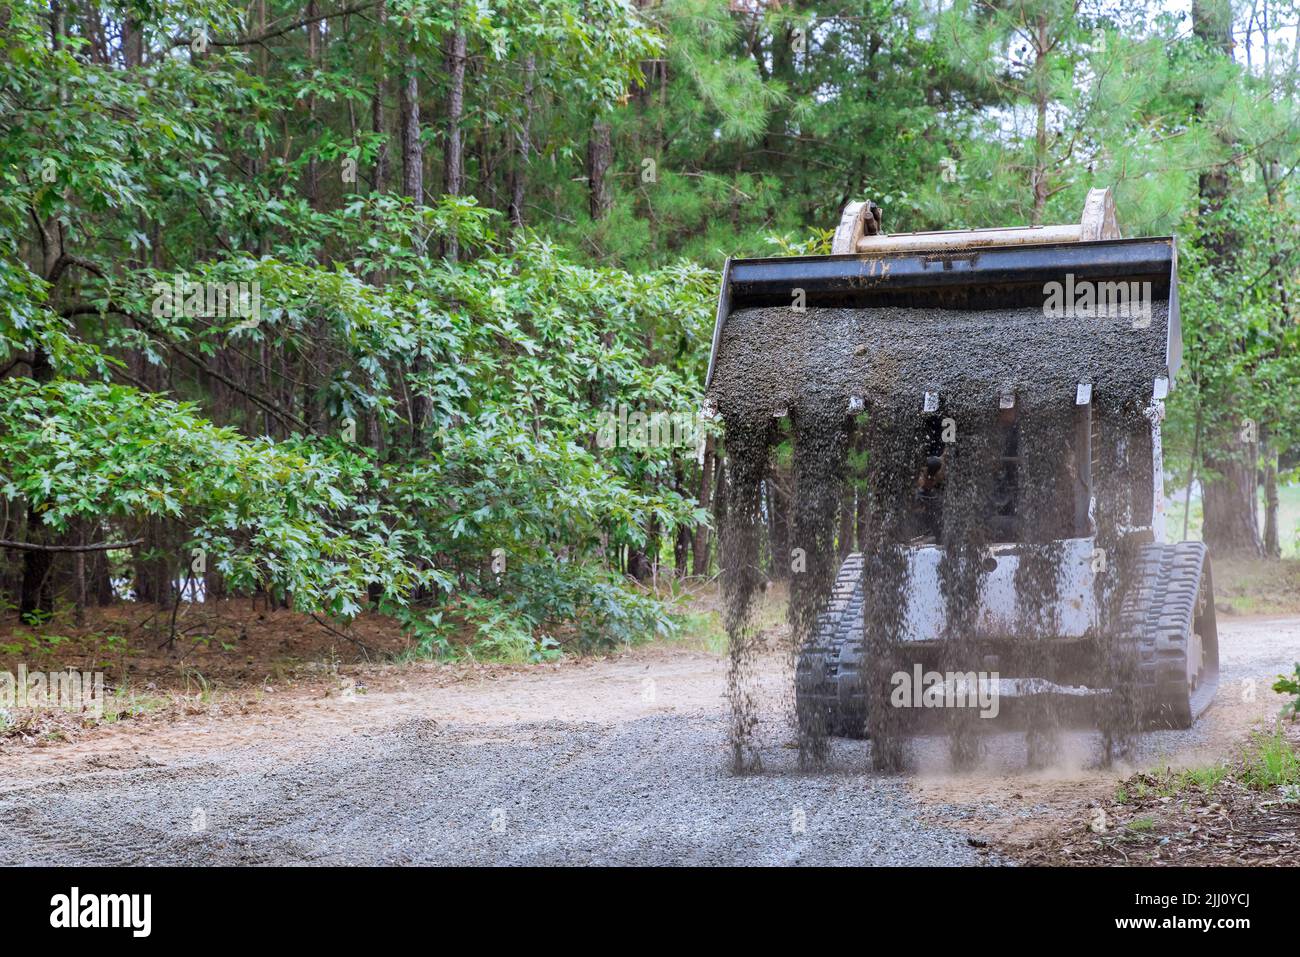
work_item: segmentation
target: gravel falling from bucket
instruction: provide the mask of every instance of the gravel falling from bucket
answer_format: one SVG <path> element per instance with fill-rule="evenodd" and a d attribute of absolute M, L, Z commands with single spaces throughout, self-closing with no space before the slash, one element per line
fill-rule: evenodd
<path fill-rule="evenodd" d="M 1151 450 L 1146 409 L 1154 378 L 1164 371 L 1166 303 L 1155 303 L 1150 326 L 1137 329 L 1128 317 L 1046 318 L 1038 307 L 995 310 L 771 308 L 737 310 L 724 325 L 711 394 L 724 421 L 728 476 L 725 515 L 720 517 L 726 626 L 729 640 L 730 756 L 738 773 L 762 769 L 754 662 L 759 649 L 751 611 L 765 582 L 763 491 L 779 419 L 787 419 L 793 440 L 792 555 L 790 599 L 790 667 L 815 631 L 839 565 L 838 517 L 845 480 L 859 479 L 867 516 L 863 538 L 865 644 L 874 765 L 890 770 L 903 764 L 907 711 L 888 706 L 889 677 L 915 660 L 906 642 L 910 546 L 928 530 L 940 546 L 939 586 L 948 614 L 937 657 L 946 670 L 978 671 L 979 596 L 990 567 L 989 543 L 1010 540 L 1023 544 L 1015 578 L 1016 614 L 1028 631 L 1051 632 L 1056 614 L 1063 538 L 1074 524 L 1071 484 L 1084 464 L 1073 460 L 1077 384 L 1092 385 L 1092 472 L 1097 547 L 1106 552 L 1106 571 L 1096 577 L 1096 596 L 1101 629 L 1112 629 L 1129 557 L 1118 529 L 1142 511 L 1134 502 L 1130 469 Z M 1056 719 L 1051 701 L 1030 699 L 1029 762 L 1048 765 L 1056 759 Z M 979 760 L 979 718 L 952 708 L 945 721 L 954 767 L 972 766 Z M 945 479 L 941 523 L 929 530 L 917 508 L 917 483 L 938 458 Z M 826 729 L 816 715 L 791 714 L 804 764 L 816 766 L 827 758 Z M 1131 738 L 1137 719 L 1121 705 L 1102 720 L 1109 747 Z M 1102 637 L 1107 675 L 1116 680 L 1130 664 L 1115 641 Z M 856 433 L 865 451 L 865 475 L 846 475 L 846 453 Z M 1024 650 L 1026 662 L 1051 672 L 1055 651 L 1044 643 Z M 926 392 L 936 397 L 926 413 Z"/>

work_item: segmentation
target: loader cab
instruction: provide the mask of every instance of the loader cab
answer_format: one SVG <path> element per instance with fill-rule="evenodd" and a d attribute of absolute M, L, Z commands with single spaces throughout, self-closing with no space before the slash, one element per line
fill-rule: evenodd
<path fill-rule="evenodd" d="M 1026 411 L 1014 395 L 1003 393 L 988 416 L 986 436 L 971 445 L 979 450 L 973 458 L 964 458 L 951 433 L 952 420 L 942 402 L 925 415 L 911 489 L 910 545 L 941 545 L 970 532 L 969 516 L 953 516 L 954 508 L 977 509 L 976 525 L 988 545 L 1008 545 L 1087 537 L 1093 534 L 1092 509 L 1094 452 L 1091 389 L 1081 389 L 1073 410 L 1052 410 L 1051 415 Z M 1140 437 L 1125 436 L 1109 450 L 1117 470 L 1127 471 L 1140 466 Z M 952 498 L 957 469 L 972 468 L 981 473 L 973 483 L 971 504 L 955 506 Z M 1026 484 L 1037 491 L 1030 499 L 1021 490 Z M 1140 514 L 1141 503 L 1132 503 Z"/>

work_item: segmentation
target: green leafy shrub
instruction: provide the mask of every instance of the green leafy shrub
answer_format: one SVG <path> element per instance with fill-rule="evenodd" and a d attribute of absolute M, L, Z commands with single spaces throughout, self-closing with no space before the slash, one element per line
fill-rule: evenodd
<path fill-rule="evenodd" d="M 1280 694 L 1288 694 L 1293 696 L 1293 700 L 1286 703 L 1281 711 L 1284 715 L 1289 714 L 1293 722 L 1300 714 L 1300 663 L 1297 662 L 1293 676 L 1280 675 L 1272 687 L 1274 691 Z"/>

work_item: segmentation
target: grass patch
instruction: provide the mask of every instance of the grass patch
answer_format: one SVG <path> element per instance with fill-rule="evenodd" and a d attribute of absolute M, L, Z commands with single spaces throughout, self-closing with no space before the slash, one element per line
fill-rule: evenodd
<path fill-rule="evenodd" d="M 156 694 L 136 692 L 128 688 L 120 687 L 105 701 L 102 722 L 110 723 L 137 718 L 167 708 L 171 702 L 169 698 Z"/>
<path fill-rule="evenodd" d="M 1201 767 L 1178 769 L 1167 766 L 1134 774 L 1116 785 L 1113 803 L 1107 808 L 1080 809 L 1086 816 L 1021 856 L 1026 863 L 1077 866 L 1082 864 L 1163 865 L 1240 865 L 1293 866 L 1300 857 L 1300 831 L 1296 827 L 1300 806 L 1300 738 L 1294 723 L 1278 721 L 1270 732 L 1258 732 L 1242 743 L 1237 759 Z M 1097 827 L 1097 819 L 1113 822 L 1113 827 Z"/>
<path fill-rule="evenodd" d="M 1119 804 L 1141 804 L 1156 798 L 1171 798 L 1194 789 L 1206 794 L 1213 792 L 1233 771 L 1233 766 L 1224 763 L 1199 768 L 1177 769 L 1166 766 L 1134 776 L 1117 787 L 1115 802 Z"/>
<path fill-rule="evenodd" d="M 1239 777 L 1242 783 L 1253 790 L 1264 791 L 1276 788 L 1290 788 L 1300 785 L 1300 756 L 1279 728 L 1271 734 L 1256 734 L 1243 757 L 1242 766 Z"/>
<path fill-rule="evenodd" d="M 1206 795 L 1212 794 L 1223 782 L 1229 781 L 1253 791 L 1262 792 L 1278 788 L 1291 789 L 1300 787 L 1300 754 L 1279 725 L 1272 733 L 1255 733 L 1237 763 L 1226 762 L 1202 767 L 1176 770 L 1167 766 L 1136 775 L 1118 785 L 1115 795 L 1115 803 L 1120 805 L 1141 804 L 1156 798 L 1174 798 L 1194 789 Z"/>
<path fill-rule="evenodd" d="M 720 590 L 715 586 L 692 596 L 680 614 L 683 626 L 678 636 L 672 639 L 675 646 L 682 646 L 719 655 L 727 654 L 729 643 L 725 628 L 724 610 Z M 781 582 L 773 582 L 767 590 L 756 593 L 753 601 L 751 627 L 758 633 L 783 633 L 787 626 L 788 586 Z"/>
<path fill-rule="evenodd" d="M 1183 770 L 1179 776 L 1183 789 L 1192 787 L 1196 787 L 1206 793 L 1211 793 L 1230 773 L 1229 765 L 1220 764 L 1206 767 Z"/>
<path fill-rule="evenodd" d="M 1232 614 L 1292 614 L 1300 611 L 1300 559 L 1291 558 L 1279 560 L 1258 560 L 1224 559 L 1214 561 L 1214 584 L 1216 605 L 1228 608 Z"/>
<path fill-rule="evenodd" d="M 680 638 L 675 640 L 674 644 L 682 644 L 717 655 L 725 654 L 728 647 L 728 637 L 725 630 L 722 613 L 717 610 L 698 610 L 688 612 L 683 615 L 683 627 Z"/>

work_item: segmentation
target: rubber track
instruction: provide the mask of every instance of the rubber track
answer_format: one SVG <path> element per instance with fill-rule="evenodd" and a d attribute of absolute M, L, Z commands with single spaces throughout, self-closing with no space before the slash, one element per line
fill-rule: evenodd
<path fill-rule="evenodd" d="M 1133 580 L 1121 606 L 1121 629 L 1136 647 L 1138 659 L 1138 696 L 1147 726 L 1188 728 L 1211 702 L 1218 673 L 1207 670 L 1201 687 L 1189 702 L 1186 687 L 1186 660 L 1207 553 L 1203 542 L 1143 545 L 1133 563 Z M 800 716 L 822 713 L 828 734 L 850 737 L 865 737 L 863 560 L 860 553 L 850 553 L 840 567 L 825 610 L 818 617 L 814 635 L 799 661 L 797 690 Z"/>
<path fill-rule="evenodd" d="M 1134 563 L 1134 583 L 1129 589 L 1121 606 L 1121 626 L 1127 639 L 1136 644 L 1138 656 L 1138 697 L 1148 721 L 1161 727 L 1188 728 L 1213 695 L 1197 693 L 1195 702 L 1188 702 L 1186 671 L 1189 639 L 1193 631 L 1197 602 L 1207 551 L 1202 542 L 1183 542 L 1175 544 L 1154 544 L 1141 547 Z"/>
<path fill-rule="evenodd" d="M 797 688 L 799 714 L 805 717 L 820 712 L 824 717 L 826 730 L 830 735 L 861 738 L 866 734 L 862 679 L 864 628 L 864 606 L 863 555 L 855 552 L 846 556 L 840 567 L 825 609 L 818 617 L 812 639 L 800 657 Z"/>

